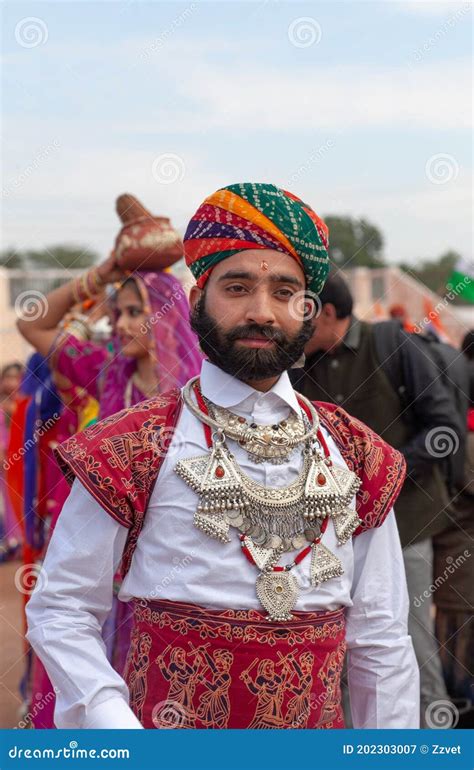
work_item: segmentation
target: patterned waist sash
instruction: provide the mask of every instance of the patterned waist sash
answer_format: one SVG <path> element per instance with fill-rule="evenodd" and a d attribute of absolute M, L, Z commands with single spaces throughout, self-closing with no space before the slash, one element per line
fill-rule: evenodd
<path fill-rule="evenodd" d="M 340 697 L 340 678 L 345 651 L 345 632 L 344 611 L 324 612 L 294 612 L 295 620 L 284 624 L 267 622 L 263 613 L 255 610 L 215 610 L 180 602 L 135 600 L 134 625 L 124 676 L 130 691 L 130 706 L 145 728 L 245 728 L 256 729 L 287 728 L 344 728 Z"/>

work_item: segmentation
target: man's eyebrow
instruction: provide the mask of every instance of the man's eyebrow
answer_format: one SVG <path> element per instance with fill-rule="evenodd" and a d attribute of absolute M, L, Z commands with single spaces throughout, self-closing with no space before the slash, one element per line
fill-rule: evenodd
<path fill-rule="evenodd" d="M 217 279 L 219 282 L 231 279 L 261 280 L 268 280 L 274 283 L 287 283 L 294 285 L 303 289 L 304 287 L 303 283 L 298 279 L 296 277 L 283 274 L 276 274 L 270 273 L 263 279 L 262 276 L 252 272 L 236 270 L 229 270 Z"/>
<path fill-rule="evenodd" d="M 296 277 L 283 274 L 271 274 L 267 277 L 273 282 L 278 283 L 288 283 L 299 287 L 304 288 L 303 283 L 298 279 Z"/>
<path fill-rule="evenodd" d="M 219 277 L 218 281 L 222 281 L 230 279 L 235 279 L 239 278 L 244 279 L 253 280 L 257 279 L 258 276 L 254 273 L 249 272 L 245 271 L 234 270 L 230 270 Z"/>

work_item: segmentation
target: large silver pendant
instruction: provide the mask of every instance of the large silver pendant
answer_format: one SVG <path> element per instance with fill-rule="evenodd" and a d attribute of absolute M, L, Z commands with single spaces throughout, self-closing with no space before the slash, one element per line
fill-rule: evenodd
<path fill-rule="evenodd" d="M 256 546 L 274 550 L 291 551 L 302 547 L 317 536 L 319 528 L 319 520 L 309 526 L 304 517 L 304 495 L 305 483 L 311 460 L 309 455 L 305 454 L 302 468 L 296 480 L 287 486 L 275 488 L 259 484 L 241 471 L 233 456 L 222 442 L 216 441 L 213 446 L 210 454 L 179 460 L 174 471 L 200 496 L 194 522 L 203 532 L 227 543 L 229 526 L 236 527 L 250 538 Z"/>
<path fill-rule="evenodd" d="M 295 619 L 291 612 L 295 605 L 298 597 L 298 585 L 296 580 L 290 571 L 284 570 L 282 571 L 266 571 L 261 573 L 256 582 L 256 590 L 259 601 L 268 613 L 266 619 L 270 621 L 289 621 Z"/>
<path fill-rule="evenodd" d="M 310 571 L 310 582 L 314 586 L 343 574 L 342 562 L 323 544 L 313 542 L 320 536 L 321 526 L 327 516 L 331 516 L 339 544 L 346 543 L 360 523 L 357 512 L 348 505 L 361 484 L 356 475 L 350 471 L 334 466 L 309 448 L 305 449 L 303 466 L 296 480 L 286 487 L 270 488 L 259 484 L 242 472 L 220 434 L 216 434 L 210 454 L 179 460 L 174 471 L 199 495 L 199 502 L 194 517 L 195 526 L 208 535 L 225 543 L 230 543 L 230 527 L 235 527 L 246 535 L 246 545 L 257 567 L 262 571 L 256 585 L 258 598 L 268 613 L 267 619 L 273 621 L 286 621 L 292 619 L 291 611 L 295 605 L 298 594 L 298 583 L 289 570 L 272 570 L 282 553 L 302 548 L 307 542 L 313 543 Z"/>
<path fill-rule="evenodd" d="M 304 454 L 303 466 L 296 480 L 287 486 L 275 488 L 261 485 L 242 472 L 223 441 L 215 441 L 210 454 L 179 460 L 174 471 L 200 496 L 194 519 L 195 525 L 208 535 L 228 543 L 230 527 L 235 527 L 248 536 L 257 547 L 285 552 L 299 549 L 318 536 L 321 523 L 327 516 L 331 516 L 339 543 L 343 544 L 350 538 L 360 523 L 356 511 L 348 506 L 360 483 L 354 472 L 332 466 L 307 450 Z"/>

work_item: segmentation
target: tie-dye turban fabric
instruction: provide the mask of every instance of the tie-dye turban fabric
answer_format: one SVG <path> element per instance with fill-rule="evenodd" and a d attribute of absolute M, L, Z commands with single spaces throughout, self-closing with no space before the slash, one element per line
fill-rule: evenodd
<path fill-rule="evenodd" d="M 239 183 L 220 189 L 204 201 L 190 221 L 184 239 L 185 260 L 201 289 L 217 263 L 239 252 L 251 249 L 273 249 L 292 256 L 301 266 L 306 276 L 308 290 L 317 294 L 321 291 L 329 271 L 328 248 L 328 228 L 309 206 L 294 195 L 271 184 L 255 183 Z"/>

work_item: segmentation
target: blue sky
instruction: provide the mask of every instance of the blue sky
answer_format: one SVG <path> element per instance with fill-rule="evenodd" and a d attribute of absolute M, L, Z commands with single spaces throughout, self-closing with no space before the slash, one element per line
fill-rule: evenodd
<path fill-rule="evenodd" d="M 113 201 L 121 192 L 133 192 L 154 212 L 169 215 L 181 230 L 202 199 L 219 187 L 237 181 L 270 181 L 296 192 L 320 214 L 347 214 L 370 218 L 385 234 L 387 260 L 415 262 L 453 248 L 472 258 L 471 133 L 472 124 L 471 39 L 472 10 L 467 2 L 283 2 L 275 0 L 240 2 L 43 2 L 7 2 L 3 4 L 2 247 L 35 248 L 62 242 L 83 243 L 106 257 L 118 228 Z"/>

